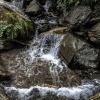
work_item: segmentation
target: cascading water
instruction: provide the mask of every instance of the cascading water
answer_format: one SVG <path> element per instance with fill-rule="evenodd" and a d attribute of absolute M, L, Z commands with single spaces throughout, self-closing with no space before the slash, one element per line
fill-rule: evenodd
<path fill-rule="evenodd" d="M 36 69 L 35 71 L 34 68 L 39 66 L 44 66 L 45 62 L 43 65 L 41 65 L 41 62 L 40 65 L 39 64 L 38 59 L 42 59 L 43 62 L 42 63 L 46 61 L 50 67 L 50 71 L 52 78 L 53 85 L 57 85 L 60 81 L 58 73 L 57 68 L 58 67 L 62 69 L 65 67 L 63 63 L 63 66 L 60 62 L 60 59 L 58 59 L 57 54 L 58 49 L 60 41 L 61 41 L 64 35 L 52 33 L 47 33 L 49 34 L 41 34 L 33 40 L 30 46 L 30 48 L 23 52 L 19 53 L 16 54 L 18 54 L 14 60 L 18 63 L 17 64 L 13 66 L 14 65 L 10 64 L 8 66 L 9 69 L 8 69 L 12 74 L 16 76 L 15 79 L 15 80 L 10 87 L 5 87 L 7 93 L 11 99 L 18 100 L 37 100 L 35 96 L 35 98 L 36 99 L 31 99 L 34 98 L 34 97 L 30 97 L 33 96 L 29 94 L 34 94 L 34 92 L 37 88 L 38 89 L 40 96 L 41 94 L 40 100 L 41 100 L 50 92 L 58 96 L 63 96 L 66 98 L 63 100 L 67 100 L 67 98 L 71 100 L 81 100 L 82 97 L 82 100 L 87 100 L 89 96 L 93 95 L 93 94 L 96 90 L 97 92 L 99 87 L 94 85 L 95 84 L 84 82 L 83 81 L 82 86 L 74 87 L 71 88 L 67 87 L 62 87 L 58 89 L 54 88 L 45 87 L 39 86 L 33 86 L 32 79 L 30 84 L 27 81 L 25 78 L 27 78 L 27 76 L 29 80 L 31 76 L 37 74 L 38 74 L 42 72 L 38 70 L 38 73 L 35 73 Z M 13 86 L 19 86 L 24 85 L 29 84 L 29 88 L 17 88 Z M 100 84 L 97 82 L 99 81 L 95 80 L 96 82 L 94 83 Z M 40 77 L 41 73 L 36 79 L 37 81 L 39 76 Z M 10 95 L 12 94 L 12 91 L 14 95 Z M 22 64 L 22 60 L 23 58 L 23 62 Z M 33 62 L 33 66 L 32 64 Z M 16 74 L 17 72 L 17 76 Z M 39 82 L 41 82 L 40 80 Z M 50 100 L 52 100 L 51 98 Z"/>
<path fill-rule="evenodd" d="M 43 82 L 41 82 L 43 76 L 44 77 L 49 72 L 50 72 L 52 83 L 50 84 L 57 86 L 55 85 L 59 85 L 60 81 L 58 68 L 58 66 L 61 71 L 63 68 L 64 67 L 68 67 L 62 62 L 61 62 L 57 55 L 59 45 L 61 40 L 63 39 L 64 35 L 60 34 L 52 33 L 51 32 L 38 35 L 38 31 L 37 29 L 36 36 L 33 40 L 29 48 L 26 50 L 19 52 L 16 51 L 16 57 L 14 57 L 13 61 L 15 62 L 13 66 L 11 60 L 8 65 L 8 69 L 14 77 L 12 78 L 14 79 L 11 84 L 10 86 L 5 86 L 5 89 L 10 98 L 10 100 L 47 100 L 47 99 L 43 98 L 49 93 L 50 94 L 51 92 L 54 96 L 54 94 L 59 97 L 60 96 L 62 96 L 66 98 L 62 100 L 68 100 L 66 99 L 73 100 L 87 100 L 89 96 L 93 95 L 94 92 L 100 90 L 98 86 L 91 82 L 92 83 L 86 82 L 88 81 L 83 81 L 81 86 L 73 87 L 67 87 L 55 88 L 43 87 L 41 84 L 47 80 L 43 80 Z M 23 0 L 13 0 L 12 3 L 14 3 L 17 7 L 22 8 L 23 2 Z M 45 23 L 46 20 L 45 19 L 39 20 L 35 21 L 35 23 L 39 26 L 42 22 L 42 24 Z M 45 8 L 47 13 L 51 15 L 51 13 L 48 13 L 48 1 L 47 1 L 45 6 L 43 7 Z M 48 23 L 51 24 L 55 25 L 57 21 L 53 20 L 54 21 L 49 20 Z M 47 73 L 45 74 L 42 73 L 43 71 L 41 70 L 44 70 L 44 73 L 45 73 L 45 68 L 49 67 L 49 71 L 47 70 L 46 69 Z M 39 90 L 40 97 L 36 94 Z M 96 84 L 99 84 L 97 80 L 94 80 Z M 55 100 L 55 99 L 51 98 L 53 99 L 48 99 L 51 100 Z M 12 51 L 11 54 L 8 55 L 12 56 Z M 39 85 L 41 86 L 37 86 L 37 84 Z M 40 79 L 38 78 L 39 76 L 40 78 Z M 35 81 L 36 83 L 36 84 L 34 83 Z M 36 90 L 37 88 L 38 90 L 38 91 Z M 59 100 L 57 98 L 56 100 Z M 54 17 L 53 15 L 52 17 Z M 39 69 L 40 67 L 40 71 Z M 24 85 L 24 89 L 23 87 Z M 43 69 L 42 68 L 43 66 Z M 17 88 L 18 87 L 20 88 Z M 39 99 L 36 99 L 37 98 Z"/>
<path fill-rule="evenodd" d="M 13 4 L 19 8 L 22 9 L 24 1 L 25 0 L 12 0 L 12 4 Z"/>
<path fill-rule="evenodd" d="M 39 37 L 33 40 L 32 44 L 31 45 L 29 50 L 28 50 L 30 57 L 31 55 L 32 61 L 37 57 L 37 56 L 45 60 L 49 61 L 54 64 L 55 64 L 55 67 L 52 67 L 51 65 L 50 70 L 52 77 L 54 85 L 56 85 L 56 82 L 59 81 L 60 81 L 59 78 L 58 71 L 57 73 L 57 68 L 56 68 L 57 66 L 62 67 L 62 65 L 60 63 L 60 59 L 58 59 L 57 55 L 58 47 L 60 43 L 60 41 L 63 37 L 64 35 L 52 33 L 51 32 L 48 34 L 43 34 L 39 35 Z M 34 45 L 37 44 L 36 46 Z"/>

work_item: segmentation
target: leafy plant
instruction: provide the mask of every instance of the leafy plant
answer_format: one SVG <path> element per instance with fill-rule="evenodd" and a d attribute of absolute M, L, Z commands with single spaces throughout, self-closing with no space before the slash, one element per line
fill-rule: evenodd
<path fill-rule="evenodd" d="M 1 21 L 0 22 L 0 37 L 6 37 L 10 39 L 14 39 L 18 37 L 18 36 L 25 37 L 23 36 L 27 37 L 29 33 L 29 30 L 33 30 L 32 23 L 25 20 L 17 14 L 13 12 L 7 11 L 6 12 L 2 14 L 0 20 L 3 20 Z"/>

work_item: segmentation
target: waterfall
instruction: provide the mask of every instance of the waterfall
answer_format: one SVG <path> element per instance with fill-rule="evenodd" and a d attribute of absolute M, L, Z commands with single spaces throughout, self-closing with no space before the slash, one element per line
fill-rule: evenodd
<path fill-rule="evenodd" d="M 50 68 L 50 72 L 52 76 L 53 84 L 55 85 L 60 81 L 57 69 L 57 67 L 60 67 L 61 69 L 65 66 L 60 63 L 60 60 L 57 55 L 59 44 L 61 40 L 62 40 L 64 35 L 61 34 L 51 33 L 52 32 L 38 35 L 38 37 L 34 38 L 29 48 L 25 51 L 18 54 L 14 60 L 16 60 L 16 65 L 8 65 L 9 71 L 12 72 L 13 76 L 14 75 L 17 77 L 15 77 L 16 79 L 15 84 L 20 84 L 25 85 L 27 80 L 26 79 L 26 75 L 29 79 L 31 77 L 29 76 L 35 75 L 34 67 L 39 67 L 36 65 L 39 65 L 41 67 L 39 64 L 38 59 L 42 59 L 45 63 L 45 61 L 49 63 Z M 63 87 L 56 89 L 57 88 L 52 88 L 39 86 L 35 86 L 31 85 L 32 82 L 31 80 L 31 83 L 27 83 L 30 84 L 30 88 L 17 88 L 13 86 L 13 85 L 9 87 L 5 87 L 6 92 L 12 100 L 12 98 L 14 98 L 13 100 L 17 99 L 15 100 L 37 100 L 35 96 L 34 98 L 35 95 L 32 96 L 31 94 L 35 94 L 38 95 L 35 92 L 38 88 L 39 94 L 42 96 L 38 99 L 41 100 L 46 96 L 47 96 L 48 93 L 56 94 L 58 96 L 63 96 L 67 99 L 63 99 L 65 100 L 69 99 L 67 100 L 81 100 L 80 98 L 84 98 L 82 100 L 87 100 L 89 96 L 94 95 L 92 94 L 96 91 L 98 91 L 99 87 L 94 85 L 95 84 L 83 82 L 82 86 L 74 87 Z M 19 74 L 20 76 L 16 76 L 16 75 L 15 73 L 21 73 L 21 75 Z M 34 66 L 31 66 L 32 62 Z M 14 95 L 10 94 L 13 93 Z M 42 72 L 37 72 L 40 73 Z M 21 78 L 24 77 L 23 79 Z M 98 80 L 97 83 L 98 85 Z M 43 64 L 42 66 L 44 66 Z M 38 80 L 37 78 L 36 80 Z M 50 100 L 52 100 L 51 98 Z M 33 98 L 35 99 L 32 99 Z"/>
<path fill-rule="evenodd" d="M 58 47 L 60 43 L 60 42 L 62 39 L 64 35 L 60 34 L 50 33 L 52 32 L 49 33 L 45 34 L 47 33 L 41 34 L 37 37 L 39 38 L 36 37 L 31 44 L 30 49 L 28 51 L 30 55 L 32 58 L 33 59 L 37 53 L 38 56 L 42 56 L 40 57 L 50 60 L 54 61 L 52 60 L 57 59 L 57 55 Z M 54 62 L 57 64 L 58 64 L 56 61 Z M 36 44 L 38 45 L 35 45 Z"/>
<path fill-rule="evenodd" d="M 41 34 L 33 40 L 33 41 L 28 51 L 28 53 L 30 56 L 32 61 L 34 61 L 34 58 L 35 60 L 37 56 L 49 62 L 49 60 L 52 64 L 50 68 L 50 72 L 52 76 L 54 86 L 55 85 L 57 85 L 57 82 L 61 81 L 59 79 L 59 77 L 57 69 L 58 65 L 60 67 L 64 67 L 60 64 L 60 60 L 57 55 L 58 51 L 58 48 L 61 40 L 63 39 L 64 35 L 60 34 L 56 34 L 51 32 L 49 33 Z M 55 67 L 54 65 L 55 63 Z"/>
<path fill-rule="evenodd" d="M 90 83 L 83 81 L 81 86 L 71 87 L 61 87 L 57 88 L 45 87 L 40 84 L 37 83 L 41 82 L 42 84 L 41 79 L 43 77 L 44 79 L 45 75 L 41 77 L 40 76 L 42 75 L 42 71 L 47 71 L 50 72 L 52 82 L 50 85 L 52 84 L 54 86 L 59 86 L 60 80 L 59 72 L 65 67 L 67 68 L 67 67 L 59 58 L 57 54 L 58 53 L 59 45 L 64 36 L 64 34 L 59 34 L 52 32 L 47 32 L 39 34 L 38 35 L 38 31 L 39 25 L 42 26 L 42 24 L 48 23 L 48 24 L 52 25 L 52 26 L 57 24 L 56 19 L 55 21 L 56 16 L 54 16 L 51 12 L 47 12 L 49 11 L 50 4 L 50 0 L 47 0 L 46 4 L 43 7 L 45 8 L 47 17 L 46 18 L 48 19 L 37 19 L 34 23 L 38 25 L 34 39 L 31 42 L 30 46 L 21 51 L 13 51 L 18 53 L 15 53 L 14 57 L 8 56 L 9 59 L 10 57 L 10 60 L 7 66 L 8 67 L 7 69 L 11 74 L 13 77 L 12 82 L 11 80 L 11 85 L 5 86 L 6 93 L 8 94 L 11 99 L 9 100 L 47 100 L 45 97 L 47 95 L 53 94 L 53 96 L 64 97 L 66 98 L 64 100 L 88 100 L 88 96 L 89 97 L 96 91 L 100 90 L 98 86 L 94 84 L 99 84 L 100 82 L 98 83 L 98 80 L 92 80 L 95 81 L 94 83 L 90 82 Z M 24 0 L 12 0 L 12 4 L 22 9 Z M 51 98 L 53 99 L 48 99 L 51 100 L 59 100 L 58 99 Z M 36 80 L 37 84 L 33 85 Z M 44 69 L 47 68 L 49 69 L 49 71 Z M 39 71 L 39 68 L 43 70 L 41 71 L 40 69 Z M 40 81 L 38 78 L 38 77 L 40 77 Z M 42 81 L 45 82 L 46 80 Z M 34 76 L 38 75 L 37 76 L 37 77 Z M 37 98 L 34 97 L 38 96 L 37 97 Z M 60 100 L 62 100 L 63 99 L 59 99 Z"/>
<path fill-rule="evenodd" d="M 12 3 L 13 4 L 19 8 L 22 9 L 24 1 L 25 0 L 13 0 L 11 1 Z"/>

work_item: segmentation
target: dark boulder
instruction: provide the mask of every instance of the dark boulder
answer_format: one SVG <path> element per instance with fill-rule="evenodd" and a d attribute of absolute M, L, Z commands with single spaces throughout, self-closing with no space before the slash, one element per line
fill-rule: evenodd
<path fill-rule="evenodd" d="M 70 33 L 67 33 L 63 39 L 60 44 L 59 52 L 58 55 L 64 60 L 67 65 L 69 64 L 77 51 L 78 50 L 85 44 L 85 42 L 81 40 L 78 38 L 77 38 Z"/>
<path fill-rule="evenodd" d="M 68 27 L 75 29 L 82 26 L 88 21 L 89 17 L 89 15 L 90 15 L 92 11 L 91 11 L 90 7 L 86 6 L 78 6 L 74 7 L 71 11 L 69 11 L 68 15 L 63 18 L 60 23 L 66 26 L 70 26 Z"/>
<path fill-rule="evenodd" d="M 99 50 L 98 50 L 84 41 L 83 41 L 78 38 L 74 36 L 70 33 L 68 33 L 64 38 L 61 43 L 60 46 L 59 53 L 59 57 L 61 57 L 68 66 L 69 67 L 72 69 L 78 69 L 80 68 L 82 69 L 89 68 L 87 69 L 92 68 L 96 68 L 100 67 L 98 65 L 100 61 L 100 54 Z"/>

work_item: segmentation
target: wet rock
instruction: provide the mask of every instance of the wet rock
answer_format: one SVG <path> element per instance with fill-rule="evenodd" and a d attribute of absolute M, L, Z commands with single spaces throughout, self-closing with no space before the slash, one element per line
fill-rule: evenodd
<path fill-rule="evenodd" d="M 32 60 L 25 56 L 26 54 L 20 50 L 16 50 L 18 49 L 10 51 L 9 51 L 5 53 L 3 53 L 2 52 L 1 57 L 7 69 L 12 75 L 12 82 L 11 82 L 14 86 L 21 87 L 29 87 L 34 85 L 38 85 L 42 86 L 43 84 L 47 84 L 56 86 L 60 87 L 61 86 L 76 86 L 81 84 L 79 77 L 72 71 L 69 69 L 65 67 L 63 68 L 59 68 L 61 67 L 52 63 L 53 62 L 45 61 L 45 60 L 38 57 L 33 60 L 35 61 L 30 61 Z M 14 56 L 18 55 L 17 56 L 17 57 Z M 23 59 L 24 58 L 26 59 Z"/>
<path fill-rule="evenodd" d="M 100 61 L 100 54 L 99 50 L 98 50 L 87 44 L 84 44 L 76 53 L 71 63 L 71 66 L 68 67 L 73 68 L 79 68 L 77 69 L 81 68 L 80 69 L 84 68 L 82 69 L 87 68 L 87 69 L 94 68 L 92 69 L 96 68 L 99 68 L 99 65 L 98 65 Z"/>
<path fill-rule="evenodd" d="M 32 0 L 34 1 L 31 1 L 29 5 L 26 9 L 26 13 L 31 14 L 29 15 L 34 15 L 39 14 L 43 11 L 44 11 L 43 7 L 41 6 L 37 0 Z"/>
<path fill-rule="evenodd" d="M 68 33 L 64 38 L 61 43 L 60 45 L 59 54 L 59 55 L 69 67 L 73 69 L 77 69 L 82 68 L 80 69 L 91 68 L 99 68 L 99 62 L 100 62 L 99 58 L 100 54 L 99 50 L 98 50 L 92 46 L 85 42 L 74 36 L 70 33 Z"/>
<path fill-rule="evenodd" d="M 3 87 L 1 85 L 0 87 L 0 100 L 11 100 L 9 99 L 8 98 Z"/>
<path fill-rule="evenodd" d="M 59 73 L 59 78 L 61 79 L 60 82 L 60 83 L 63 88 L 64 85 L 65 87 L 67 83 L 67 86 L 71 87 L 75 86 L 79 86 L 81 84 L 81 80 L 80 79 L 75 72 L 68 68 L 63 68 L 62 72 Z M 66 75 L 66 76 L 65 77 L 65 75 Z"/>
<path fill-rule="evenodd" d="M 61 20 L 61 24 L 66 25 L 64 26 L 69 26 L 70 28 L 75 29 L 82 26 L 88 21 L 89 17 L 90 13 L 91 15 L 91 11 L 90 7 L 86 6 L 78 6 L 74 7 L 71 11 L 69 11 L 68 15 L 64 17 L 65 18 Z"/>
<path fill-rule="evenodd" d="M 85 42 L 81 40 L 78 38 L 77 38 L 70 33 L 67 33 L 63 39 L 60 44 L 59 51 L 58 55 L 62 58 L 67 65 L 69 64 L 76 53 L 78 49 L 79 50 L 85 43 Z"/>
<path fill-rule="evenodd" d="M 96 44 L 100 45 L 100 23 L 96 24 L 95 27 L 94 25 L 92 29 L 90 29 L 89 33 L 88 31 L 88 36 L 91 42 L 95 43 Z"/>

